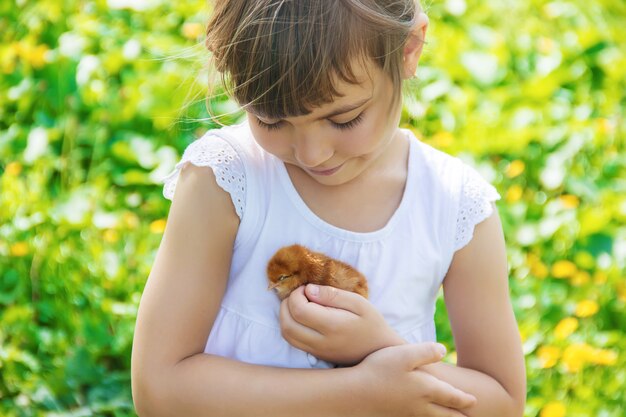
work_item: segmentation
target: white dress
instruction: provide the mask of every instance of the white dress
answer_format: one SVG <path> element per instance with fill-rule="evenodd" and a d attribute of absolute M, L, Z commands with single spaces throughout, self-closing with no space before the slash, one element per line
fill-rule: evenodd
<path fill-rule="evenodd" d="M 181 167 L 188 161 L 195 165 L 212 167 L 219 185 L 229 193 L 241 222 L 236 238 L 229 279 L 221 306 L 206 344 L 205 352 L 255 364 L 297 368 L 326 368 L 332 365 L 290 345 L 283 339 L 279 326 L 279 300 L 275 292 L 267 290 L 266 266 L 269 259 L 280 247 L 298 243 L 348 263 L 360 270 L 368 280 L 370 302 L 380 311 L 390 326 L 409 343 L 436 341 L 434 318 L 436 298 L 455 251 L 467 244 L 471 239 L 475 225 L 490 215 L 492 210 L 490 202 L 500 198 L 496 190 L 473 169 L 458 159 L 435 149 L 419 141 L 410 130 L 401 129 L 411 136 L 407 183 L 400 205 L 386 225 L 377 231 L 364 233 L 349 231 L 334 226 L 317 217 L 303 201 L 294 187 L 282 161 L 260 148 L 253 138 L 247 121 L 237 125 L 211 130 L 189 145 L 172 173 L 164 178 L 164 197 L 172 199 Z"/>

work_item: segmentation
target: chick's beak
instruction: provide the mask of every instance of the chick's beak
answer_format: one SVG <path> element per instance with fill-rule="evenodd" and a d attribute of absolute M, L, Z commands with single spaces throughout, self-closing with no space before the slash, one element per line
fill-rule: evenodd
<path fill-rule="evenodd" d="M 280 285 L 280 282 L 277 282 L 272 284 L 272 283 L 269 284 L 267 290 L 271 290 L 274 289 Z"/>

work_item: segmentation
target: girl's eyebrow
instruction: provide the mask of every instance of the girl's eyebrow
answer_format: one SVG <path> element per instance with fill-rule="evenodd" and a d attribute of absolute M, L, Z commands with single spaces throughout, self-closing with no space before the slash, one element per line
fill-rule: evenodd
<path fill-rule="evenodd" d="M 353 104 L 344 105 L 332 111 L 325 115 L 319 117 L 315 120 L 318 121 L 327 118 L 346 113 L 356 109 L 364 105 L 370 101 L 373 97 L 373 95 L 370 97 Z M 276 121 L 282 120 L 281 118 Z"/>

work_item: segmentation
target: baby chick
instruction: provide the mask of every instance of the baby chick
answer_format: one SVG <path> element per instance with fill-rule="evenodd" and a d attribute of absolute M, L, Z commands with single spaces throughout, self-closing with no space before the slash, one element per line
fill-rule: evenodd
<path fill-rule="evenodd" d="M 269 283 L 268 290 L 275 289 L 278 297 L 282 300 L 288 297 L 292 291 L 300 286 L 309 283 L 321 285 L 327 285 L 357 293 L 366 298 L 368 297 L 368 288 L 366 279 L 361 273 L 346 263 L 329 257 L 321 253 L 312 251 L 298 244 L 281 248 L 274 255 L 268 263 L 267 272 Z"/>

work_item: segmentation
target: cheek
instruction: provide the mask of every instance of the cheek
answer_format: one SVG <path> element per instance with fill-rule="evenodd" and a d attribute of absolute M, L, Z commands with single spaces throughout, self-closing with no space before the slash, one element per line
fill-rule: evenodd
<path fill-rule="evenodd" d="M 252 133 L 257 143 L 267 152 L 276 155 L 280 155 L 285 153 L 289 147 L 289 141 L 285 134 L 280 131 L 272 132 L 265 131 L 260 128 L 251 128 Z"/>
<path fill-rule="evenodd" d="M 354 129 L 343 132 L 338 134 L 334 143 L 337 144 L 337 149 L 343 153 L 366 153 L 375 150 L 380 144 L 380 138 L 386 134 L 386 121 L 378 117 L 371 117 L 364 120 Z"/>

